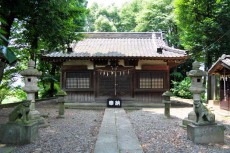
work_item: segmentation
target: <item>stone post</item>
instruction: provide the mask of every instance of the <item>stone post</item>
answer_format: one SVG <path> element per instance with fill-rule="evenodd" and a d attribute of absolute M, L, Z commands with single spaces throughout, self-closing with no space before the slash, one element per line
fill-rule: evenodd
<path fill-rule="evenodd" d="M 170 111 L 171 103 L 170 98 L 172 95 L 173 94 L 169 91 L 167 91 L 162 94 L 163 98 L 162 102 L 165 104 L 164 115 L 168 118 L 170 118 Z"/>
<path fill-rule="evenodd" d="M 31 101 L 30 108 L 29 118 L 32 120 L 37 121 L 39 124 L 43 124 L 44 122 L 44 118 L 41 117 L 40 113 L 36 110 L 35 105 L 35 94 L 39 89 L 37 85 L 37 81 L 39 76 L 41 76 L 41 72 L 34 68 L 35 66 L 35 62 L 32 60 L 31 59 L 28 63 L 28 69 L 25 70 L 21 72 L 21 74 L 24 78 L 25 85 L 23 89 L 27 94 L 27 100 L 29 100 Z"/>
<path fill-rule="evenodd" d="M 59 114 L 57 118 L 64 118 L 65 106 L 64 107 L 65 99 L 66 94 L 67 96 L 66 92 L 61 90 L 61 92 L 60 90 L 57 94 L 58 99 L 57 99 L 59 110 Z"/>

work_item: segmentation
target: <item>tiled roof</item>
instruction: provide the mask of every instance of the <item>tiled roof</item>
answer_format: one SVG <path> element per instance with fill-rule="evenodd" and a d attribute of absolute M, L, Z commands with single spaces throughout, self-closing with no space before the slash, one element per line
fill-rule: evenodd
<path fill-rule="evenodd" d="M 230 67 L 230 55 L 229 58 L 227 58 L 221 61 L 223 62 L 223 63 Z"/>
<path fill-rule="evenodd" d="M 73 43 L 71 47 L 72 47 L 73 51 L 72 53 L 51 53 L 43 56 L 52 58 L 56 58 L 60 57 L 65 58 L 104 58 L 102 57 L 110 58 L 108 57 L 129 58 L 187 58 L 187 53 L 183 50 L 175 49 L 168 46 L 164 41 L 162 35 L 163 34 L 159 32 L 155 33 L 146 32 L 148 33 L 103 33 L 85 33 L 85 38 L 77 43 Z M 162 53 L 158 53 L 156 48 L 162 48 Z"/>
<path fill-rule="evenodd" d="M 222 73 L 223 68 L 228 68 L 226 69 L 230 70 L 230 55 L 227 55 L 223 54 L 212 66 L 209 70 L 208 73 L 211 74 L 216 74 L 216 73 L 218 74 Z"/>

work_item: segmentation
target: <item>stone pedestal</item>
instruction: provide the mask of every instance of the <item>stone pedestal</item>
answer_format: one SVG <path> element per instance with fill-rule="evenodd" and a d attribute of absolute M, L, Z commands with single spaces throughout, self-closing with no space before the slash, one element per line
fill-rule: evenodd
<path fill-rule="evenodd" d="M 182 126 L 185 128 L 187 128 L 187 125 L 192 123 L 196 122 L 196 115 L 194 111 L 191 111 L 188 115 L 188 117 L 182 120 Z"/>
<path fill-rule="evenodd" d="M 189 124 L 187 127 L 187 137 L 192 141 L 197 144 L 201 144 L 216 143 L 224 143 L 224 133 L 225 127 L 222 125 L 216 124 L 212 125 L 208 125 L 198 126 L 194 124 Z"/>
<path fill-rule="evenodd" d="M 35 140 L 38 134 L 38 126 L 37 122 L 32 122 L 28 124 L 24 124 L 12 123 L 9 122 L 9 123 L 1 125 L 0 126 L 0 142 L 4 144 L 26 144 L 30 143 L 34 140 Z"/>

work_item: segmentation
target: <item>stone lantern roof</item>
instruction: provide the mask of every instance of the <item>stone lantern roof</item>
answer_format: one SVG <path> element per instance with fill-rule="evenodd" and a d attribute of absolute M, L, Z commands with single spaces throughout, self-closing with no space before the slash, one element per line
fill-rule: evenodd
<path fill-rule="evenodd" d="M 194 61 L 192 65 L 193 69 L 187 73 L 187 76 L 192 77 L 199 77 L 206 76 L 206 75 L 205 71 L 199 69 L 201 64 L 199 63 L 201 62 L 196 61 L 195 62 Z"/>
<path fill-rule="evenodd" d="M 21 74 L 23 76 L 41 76 L 42 74 L 42 72 L 40 72 L 36 69 L 34 68 L 35 66 L 35 62 L 32 60 L 31 59 L 28 63 L 28 69 L 22 71 Z"/>

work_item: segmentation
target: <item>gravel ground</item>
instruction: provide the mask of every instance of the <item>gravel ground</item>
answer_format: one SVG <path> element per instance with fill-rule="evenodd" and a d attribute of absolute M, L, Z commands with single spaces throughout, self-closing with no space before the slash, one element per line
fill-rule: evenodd
<path fill-rule="evenodd" d="M 145 153 L 204 153 L 230 153 L 230 117 L 216 115 L 217 121 L 225 125 L 226 126 L 225 135 L 225 144 L 219 144 L 197 145 L 189 140 L 187 140 L 187 131 L 180 127 L 183 118 L 187 117 L 188 113 L 193 109 L 191 108 L 171 108 L 171 114 L 172 118 L 168 119 L 164 117 L 164 110 L 161 108 L 155 108 L 153 109 L 145 109 L 137 111 L 128 111 L 128 115 L 136 133 Z"/>
<path fill-rule="evenodd" d="M 226 126 L 225 137 L 225 144 L 219 144 L 197 145 L 187 139 L 187 131 L 180 127 L 183 118 L 187 117 L 188 113 L 193 109 L 191 108 L 171 108 L 171 119 L 166 119 L 163 114 L 164 110 L 161 108 L 156 108 L 144 109 L 136 111 L 127 111 L 128 116 L 139 139 L 145 153 L 230 153 L 230 116 L 225 116 L 215 113 L 216 115 L 217 122 L 224 124 Z M 65 115 L 65 119 L 57 119 L 58 111 L 57 105 L 50 103 L 37 103 L 36 108 L 43 114 L 49 116 L 45 119 L 48 124 L 48 126 L 39 129 L 39 137 L 33 143 L 17 147 L 14 153 L 92 153 L 94 148 L 97 137 L 102 120 L 104 111 L 82 110 L 70 109 L 66 109 Z M 0 109 L 0 124 L 7 122 L 7 118 L 8 114 L 11 109 Z"/>
<path fill-rule="evenodd" d="M 104 111 L 79 110 L 73 109 L 66 109 L 65 114 L 65 119 L 58 119 L 56 118 L 58 114 L 58 109 L 56 105 L 49 104 L 43 105 L 39 104 L 36 108 L 43 114 L 49 115 L 45 120 L 48 124 L 48 127 L 39 128 L 39 136 L 33 143 L 26 145 L 21 146 L 17 146 L 17 147 L 14 153 L 92 153 L 96 142 L 96 138 L 103 118 Z M 7 109 L 2 109 L 4 110 L 0 110 L 1 122 L 5 121 L 4 116 L 7 116 Z"/>

